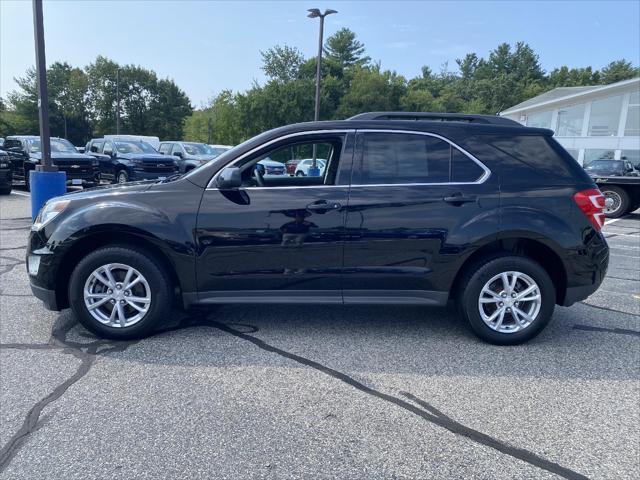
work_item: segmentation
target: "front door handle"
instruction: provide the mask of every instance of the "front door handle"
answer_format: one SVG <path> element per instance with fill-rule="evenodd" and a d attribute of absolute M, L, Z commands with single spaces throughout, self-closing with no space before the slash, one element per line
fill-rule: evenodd
<path fill-rule="evenodd" d="M 460 193 L 458 193 L 443 198 L 443 201 L 455 205 L 460 205 L 464 203 L 477 203 L 477 196 L 466 196 Z"/>
<path fill-rule="evenodd" d="M 306 209 L 310 211 L 322 211 L 322 212 L 330 210 L 338 210 L 341 208 L 341 204 L 337 202 L 328 202 L 324 200 L 316 202 L 307 205 Z"/>

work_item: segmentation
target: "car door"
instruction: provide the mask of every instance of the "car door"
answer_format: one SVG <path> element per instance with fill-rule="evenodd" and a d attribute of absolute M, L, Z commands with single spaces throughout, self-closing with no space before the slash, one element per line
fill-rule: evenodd
<path fill-rule="evenodd" d="M 198 216 L 196 234 L 198 256 L 196 266 L 200 302 L 248 301 L 269 302 L 342 302 L 340 280 L 343 258 L 343 233 L 353 151 L 353 135 L 345 131 L 339 132 L 291 134 L 271 141 L 250 154 L 232 161 L 232 165 L 241 168 L 243 184 L 240 188 L 226 190 L 211 186 L 205 190 Z M 311 153 L 315 143 L 317 150 L 331 159 L 324 177 L 291 177 L 287 175 L 259 177 L 258 162 L 268 157 L 283 164 L 299 152 Z"/>
<path fill-rule="evenodd" d="M 24 175 L 24 164 L 26 157 L 26 142 L 16 139 L 6 139 L 4 147 L 9 156 L 12 173 L 15 178 L 23 179 Z"/>
<path fill-rule="evenodd" d="M 483 164 L 442 137 L 424 132 L 358 131 L 352 185 L 347 212 L 343 280 L 344 303 L 375 302 L 397 302 L 439 304 L 446 302 L 447 292 L 460 265 L 475 239 L 498 232 L 497 216 L 483 216 L 484 212 L 495 211 L 500 206 L 497 181 Z"/>

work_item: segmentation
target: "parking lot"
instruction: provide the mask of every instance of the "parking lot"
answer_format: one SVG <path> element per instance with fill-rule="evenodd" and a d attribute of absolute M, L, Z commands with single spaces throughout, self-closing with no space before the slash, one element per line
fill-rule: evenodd
<path fill-rule="evenodd" d="M 495 347 L 481 342 L 457 319 L 453 310 L 418 307 L 262 306 L 221 306 L 203 314 L 168 313 L 166 330 L 139 342 L 111 342 L 97 339 L 77 325 L 70 312 L 48 312 L 31 294 L 24 266 L 25 247 L 30 224 L 28 194 L 20 191 L 0 199 L 0 383 L 1 387 L 0 478 L 14 479 L 161 478 L 448 478 L 638 478 L 640 458 L 640 211 L 606 225 L 604 229 L 612 250 L 608 277 L 596 295 L 570 308 L 557 307 L 552 323 L 531 343 L 513 347 Z"/>

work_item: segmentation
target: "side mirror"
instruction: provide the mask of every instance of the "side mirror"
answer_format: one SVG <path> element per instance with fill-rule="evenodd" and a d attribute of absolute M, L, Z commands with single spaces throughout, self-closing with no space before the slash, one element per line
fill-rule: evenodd
<path fill-rule="evenodd" d="M 240 169 L 236 167 L 229 167 L 223 169 L 218 176 L 216 180 L 216 184 L 218 188 L 223 189 L 231 189 L 238 188 L 242 185 L 241 173 Z"/>
<path fill-rule="evenodd" d="M 92 145 L 90 148 L 90 151 L 93 153 L 97 153 L 98 151 L 98 150 L 97 146 Z"/>
<path fill-rule="evenodd" d="M 176 152 L 171 155 L 181 158 L 183 158 L 183 156 L 182 152 Z"/>

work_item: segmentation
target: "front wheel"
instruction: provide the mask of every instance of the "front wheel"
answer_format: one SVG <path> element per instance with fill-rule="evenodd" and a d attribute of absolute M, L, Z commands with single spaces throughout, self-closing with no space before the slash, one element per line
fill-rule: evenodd
<path fill-rule="evenodd" d="M 126 247 L 106 247 L 93 252 L 80 261 L 72 273 L 69 285 L 69 298 L 72 309 L 81 324 L 98 336 L 115 339 L 131 339 L 145 337 L 155 328 L 172 308 L 171 283 L 167 274 L 154 257 L 143 251 Z"/>
<path fill-rule="evenodd" d="M 625 190 L 621 188 L 613 186 L 601 187 L 601 191 L 605 198 L 605 208 L 604 212 L 607 218 L 618 218 L 626 214 L 630 207 L 630 200 L 629 196 Z"/>
<path fill-rule="evenodd" d="M 4 187 L 0 188 L 0 194 L 3 195 L 9 195 L 12 191 L 12 186 L 10 183 L 9 185 Z"/>
<path fill-rule="evenodd" d="M 296 176 L 305 176 L 304 172 L 300 171 L 297 171 L 296 174 Z"/>
<path fill-rule="evenodd" d="M 116 183 L 120 184 L 127 183 L 129 180 L 129 176 L 126 170 L 119 170 L 116 176 Z"/>
<path fill-rule="evenodd" d="M 461 314 L 468 322 L 473 331 L 481 338 L 490 343 L 502 345 L 511 345 L 525 342 L 536 336 L 550 320 L 555 306 L 556 294 L 554 284 L 546 271 L 538 263 L 526 257 L 506 255 L 484 260 L 468 270 L 461 283 L 458 299 Z"/>

